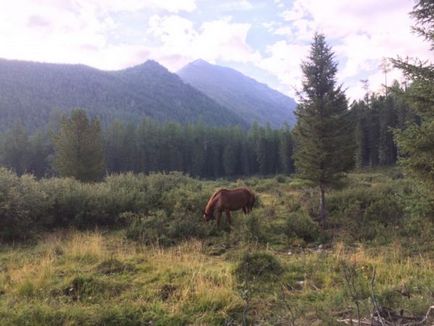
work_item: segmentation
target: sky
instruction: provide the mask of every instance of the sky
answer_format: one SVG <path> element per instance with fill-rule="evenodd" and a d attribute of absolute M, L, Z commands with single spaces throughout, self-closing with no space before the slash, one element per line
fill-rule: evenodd
<path fill-rule="evenodd" d="M 408 15 L 415 2 L 410 0 L 238 0 L 18 0 L 0 0 L 0 58 L 57 63 L 79 63 L 106 70 L 116 70 L 140 64 L 149 59 L 156 60 L 174 73 L 192 60 L 202 59 L 211 63 L 231 67 L 292 97 L 301 89 L 302 75 L 300 64 L 306 59 L 313 36 L 317 32 L 325 34 L 327 42 L 333 49 L 338 66 L 337 78 L 350 99 L 359 99 L 366 93 L 360 80 L 368 80 L 368 90 L 382 92 L 385 81 L 385 75 L 381 66 L 384 58 L 415 57 L 432 61 L 434 53 L 429 51 L 429 44 L 411 32 L 412 19 Z M 394 79 L 404 81 L 399 71 L 392 69 L 387 74 L 388 83 Z"/>

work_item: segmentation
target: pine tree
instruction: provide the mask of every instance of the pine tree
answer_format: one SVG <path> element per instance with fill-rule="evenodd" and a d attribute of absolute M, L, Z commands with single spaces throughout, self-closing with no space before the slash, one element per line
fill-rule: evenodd
<path fill-rule="evenodd" d="M 59 131 L 54 137 L 55 157 L 54 163 L 56 171 L 62 176 L 73 177 L 78 180 L 87 182 L 100 180 L 104 173 L 104 155 L 100 124 L 98 119 L 89 120 L 85 111 L 78 109 L 71 112 L 70 118 L 63 118 Z"/>
<path fill-rule="evenodd" d="M 434 65 L 431 63 L 416 62 L 412 64 L 407 61 L 398 59 L 393 61 L 396 67 L 401 68 L 404 73 L 411 83 L 405 94 L 411 107 L 416 113 L 420 121 L 418 124 L 414 123 L 402 132 L 396 131 L 395 136 L 401 156 L 400 161 L 407 171 L 428 187 L 431 194 L 434 189 Z M 416 26 L 414 30 L 432 44 L 430 49 L 434 50 L 434 0 L 419 0 L 410 14 L 416 19 Z"/>
<path fill-rule="evenodd" d="M 294 132 L 296 144 L 296 151 L 294 155 L 296 170 L 300 177 L 311 181 L 319 187 L 320 193 L 320 210 L 319 215 L 322 223 L 326 218 L 325 201 L 325 192 L 327 188 L 335 185 L 352 164 L 353 148 L 353 136 L 348 117 L 347 102 L 345 95 L 340 86 L 336 86 L 336 79 L 337 65 L 334 61 L 334 54 L 326 43 L 324 34 L 315 34 L 308 60 L 301 65 L 304 76 L 303 85 L 303 98 L 296 110 L 298 120 Z"/>

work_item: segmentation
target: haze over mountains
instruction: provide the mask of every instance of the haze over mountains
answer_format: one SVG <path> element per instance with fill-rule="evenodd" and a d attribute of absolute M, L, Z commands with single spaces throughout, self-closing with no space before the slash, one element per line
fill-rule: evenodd
<path fill-rule="evenodd" d="M 118 71 L 104 71 L 82 65 L 40 63 L 0 59 L 0 128 L 9 128 L 19 121 L 29 129 L 34 129 L 45 126 L 54 112 L 67 112 L 75 108 L 83 108 L 92 115 L 98 115 L 106 124 L 115 119 L 137 122 L 146 117 L 162 121 L 175 121 L 183 123 L 200 122 L 212 126 L 238 125 L 246 127 L 255 121 L 263 125 L 268 123 L 273 127 L 281 126 L 284 121 L 294 123 L 292 112 L 296 103 L 293 100 L 231 69 L 211 65 L 203 61 L 197 61 L 188 65 L 179 72 L 184 81 L 177 75 L 172 73 L 156 62 L 151 60 L 137 66 Z M 199 85 L 202 79 L 204 85 Z"/>
<path fill-rule="evenodd" d="M 272 89 L 266 85 L 256 81 L 231 68 L 213 65 L 203 60 L 197 60 L 182 68 L 178 74 L 183 80 L 204 93 L 217 102 L 235 112 L 250 124 L 256 121 L 264 125 L 268 123 L 273 127 L 281 127 L 285 122 L 291 125 L 295 124 L 294 110 L 296 105 L 295 101 L 279 92 Z"/>

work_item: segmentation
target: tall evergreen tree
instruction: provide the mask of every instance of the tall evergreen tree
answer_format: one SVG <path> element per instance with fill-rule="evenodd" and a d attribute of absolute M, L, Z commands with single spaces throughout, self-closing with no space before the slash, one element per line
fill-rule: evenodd
<path fill-rule="evenodd" d="M 406 93 L 407 98 L 410 105 L 415 111 L 419 118 L 420 122 L 412 124 L 402 132 L 397 131 L 395 134 L 401 156 L 400 160 L 407 172 L 414 176 L 429 188 L 431 195 L 434 188 L 434 64 L 418 62 L 412 63 L 399 59 L 394 61 L 395 66 L 402 69 L 407 78 L 411 80 L 411 84 Z M 431 43 L 431 49 L 434 50 L 434 0 L 419 0 L 416 4 L 411 14 L 416 20 L 415 31 Z"/>
<path fill-rule="evenodd" d="M 335 185 L 352 164 L 353 148 L 353 140 L 351 127 L 349 121 L 346 98 L 341 86 L 337 86 L 336 79 L 337 65 L 334 60 L 334 55 L 331 49 L 326 43 L 324 34 L 316 34 L 312 43 L 309 58 L 301 65 L 304 76 L 303 85 L 303 98 L 296 110 L 298 120 L 294 132 L 296 143 L 296 151 L 294 155 L 296 170 L 300 177 L 311 181 L 319 187 L 320 193 L 320 205 L 319 214 L 321 222 L 326 220 L 325 194 L 327 188 Z"/>
<path fill-rule="evenodd" d="M 63 118 L 60 128 L 58 132 L 53 139 L 55 151 L 55 168 L 61 176 L 73 177 L 79 180 L 87 182 L 100 180 L 104 173 L 104 155 L 100 124 L 98 119 L 89 120 L 85 111 L 78 109 L 71 112 L 70 118 Z"/>

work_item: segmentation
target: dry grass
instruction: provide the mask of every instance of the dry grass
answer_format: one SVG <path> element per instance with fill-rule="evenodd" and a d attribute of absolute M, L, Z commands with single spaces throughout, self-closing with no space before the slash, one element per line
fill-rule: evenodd
<path fill-rule="evenodd" d="M 96 284 L 96 292 L 100 283 L 116 288 L 120 285 L 121 293 L 107 297 L 107 291 L 100 294 L 92 292 L 92 299 L 74 304 L 75 309 L 83 309 L 83 313 L 93 307 L 91 311 L 105 307 L 120 308 L 127 302 L 128 306 L 153 312 L 153 318 L 174 318 L 180 323 L 186 322 L 199 325 L 210 324 L 219 324 L 237 312 L 239 317 L 245 305 L 234 272 L 237 253 L 227 256 L 209 256 L 204 253 L 202 241 L 192 240 L 171 248 L 145 247 L 125 241 L 119 234 L 104 235 L 99 232 L 82 232 L 72 231 L 65 234 L 54 234 L 44 239 L 25 256 L 26 249 L 19 249 L 19 255 L 14 255 L 15 249 L 6 250 L 0 254 L 0 258 L 3 263 L 0 272 L 0 290 L 4 292 L 0 299 L 10 305 L 21 304 L 25 307 L 26 297 L 39 302 L 56 302 L 54 306 L 49 303 L 48 310 L 63 308 L 66 315 L 71 303 L 63 298 L 59 307 L 59 299 L 51 300 L 51 293 L 65 288 L 77 275 Z M 404 257 L 399 243 L 376 250 L 363 246 L 351 248 L 339 241 L 331 249 L 314 251 L 308 250 L 290 255 L 274 251 L 268 251 L 279 258 L 286 270 L 278 282 L 270 284 L 257 284 L 259 291 L 251 297 L 250 310 L 257 320 L 265 322 L 273 319 L 286 320 L 288 312 L 286 306 L 301 307 L 295 315 L 301 325 L 323 319 L 325 315 L 352 305 L 351 299 L 345 298 L 346 291 L 340 270 L 342 262 L 355 266 L 358 275 L 369 282 L 374 267 L 376 271 L 376 292 L 380 298 L 401 289 L 410 290 L 414 298 L 399 302 L 405 309 L 417 312 L 426 310 L 427 299 L 434 291 L 434 262 L 425 256 Z M 96 267 L 102 262 L 112 257 L 126 264 L 133 264 L 136 269 L 109 275 L 99 274 Z M 369 311 L 369 298 L 363 302 L 364 311 Z M 283 286 L 286 290 L 286 297 L 282 299 L 279 294 Z M 297 287 L 297 281 L 302 285 Z"/>
<path fill-rule="evenodd" d="M 104 245 L 104 242 L 102 234 L 98 232 L 87 232 L 83 233 L 77 232 L 73 232 L 68 238 L 66 242 L 63 243 L 62 248 L 67 256 L 76 259 L 91 259 L 97 260 L 105 258 L 108 254 L 106 249 Z"/>

